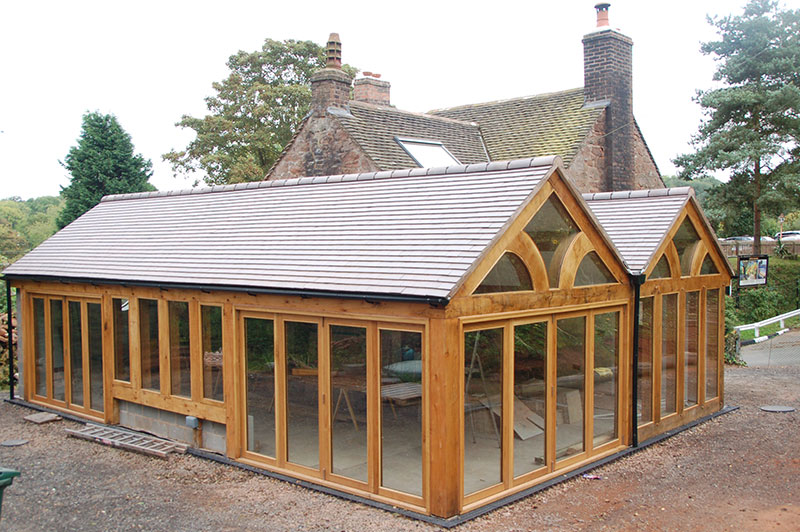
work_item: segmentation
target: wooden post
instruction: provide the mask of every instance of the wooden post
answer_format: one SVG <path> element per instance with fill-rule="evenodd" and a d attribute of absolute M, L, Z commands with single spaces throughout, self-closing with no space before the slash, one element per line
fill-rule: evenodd
<path fill-rule="evenodd" d="M 430 339 L 429 374 L 426 381 L 430 419 L 429 456 L 430 483 L 429 490 L 429 509 L 431 514 L 441 517 L 451 517 L 459 512 L 461 496 L 461 448 L 463 431 L 461 430 L 462 402 L 460 381 L 463 377 L 463 370 L 461 366 L 459 327 L 457 319 L 446 319 L 432 318 L 430 322 Z"/>

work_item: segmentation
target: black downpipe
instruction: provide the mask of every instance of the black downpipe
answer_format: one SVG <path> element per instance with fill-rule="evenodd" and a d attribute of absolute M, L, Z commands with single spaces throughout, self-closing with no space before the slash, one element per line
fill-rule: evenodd
<path fill-rule="evenodd" d="M 15 398 L 14 391 L 14 358 L 13 337 L 14 333 L 13 322 L 13 313 L 11 293 L 11 282 L 9 279 L 5 279 L 6 291 L 6 300 L 8 324 L 7 330 L 8 338 L 8 347 L 9 383 L 9 388 L 10 394 L 9 396 L 12 401 Z"/>
<path fill-rule="evenodd" d="M 632 275 L 634 290 L 633 327 L 632 350 L 632 378 L 631 397 L 632 401 L 631 422 L 631 439 L 632 447 L 639 447 L 638 428 L 638 377 L 639 355 L 639 331 L 640 309 L 640 287 L 645 281 L 645 275 L 641 275 Z"/>

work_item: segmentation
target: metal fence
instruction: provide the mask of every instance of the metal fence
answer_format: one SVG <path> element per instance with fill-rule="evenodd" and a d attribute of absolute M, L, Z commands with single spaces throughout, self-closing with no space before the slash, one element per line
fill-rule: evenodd
<path fill-rule="evenodd" d="M 773 337 L 767 340 L 749 345 L 743 345 L 740 349 L 740 358 L 746 362 L 748 366 L 757 367 L 766 367 L 793 366 L 800 365 L 800 330 L 791 330 L 783 334 Z"/>

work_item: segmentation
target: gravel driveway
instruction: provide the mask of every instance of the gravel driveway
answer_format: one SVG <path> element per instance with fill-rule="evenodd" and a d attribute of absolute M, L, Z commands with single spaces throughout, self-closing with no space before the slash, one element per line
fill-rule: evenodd
<path fill-rule="evenodd" d="M 457 530 L 545 530 L 549 531 L 600 530 L 800 531 L 800 413 L 772 414 L 760 411 L 760 405 L 777 404 L 800 408 L 800 367 L 774 368 L 726 368 L 727 403 L 742 408 L 687 431 L 675 437 L 593 471 L 602 480 L 573 479 L 460 526 Z M 0 406 L 0 440 L 27 439 L 31 441 L 22 447 L 0 447 L 0 464 L 23 472 L 5 492 L 1 531 L 236 531 L 330 530 L 337 531 L 434 530 L 438 527 L 188 455 L 171 455 L 166 461 L 67 437 L 63 428 L 78 426 L 68 420 L 39 426 L 22 420 L 28 409 L 2 402 Z"/>

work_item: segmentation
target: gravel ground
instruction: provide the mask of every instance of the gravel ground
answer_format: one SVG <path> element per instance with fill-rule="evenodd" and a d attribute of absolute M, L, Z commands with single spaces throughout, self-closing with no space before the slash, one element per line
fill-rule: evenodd
<path fill-rule="evenodd" d="M 582 530 L 673 530 L 800 531 L 800 413 L 772 414 L 760 411 L 759 406 L 769 404 L 788 405 L 800 409 L 800 367 L 776 368 L 727 368 L 726 373 L 727 403 L 742 408 L 594 471 L 602 480 L 573 479 L 458 527 L 464 531 L 529 530 L 565 531 Z M 63 428 L 79 426 L 67 420 L 40 426 L 21 420 L 32 411 L 3 402 L 0 406 L 0 440 L 29 439 L 29 444 L 12 448 L 0 447 L 0 464 L 23 472 L 5 492 L 0 531 L 235 531 L 332 530 L 336 531 L 435 530 L 435 526 L 188 455 L 171 455 L 166 461 L 67 437 Z"/>

